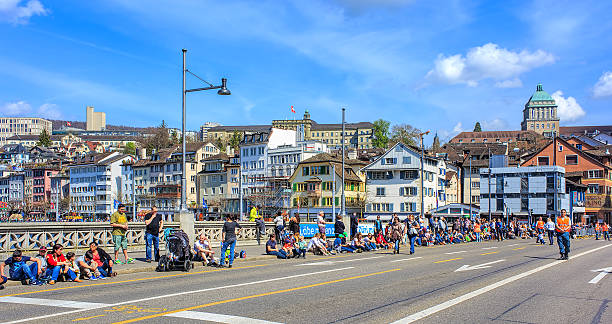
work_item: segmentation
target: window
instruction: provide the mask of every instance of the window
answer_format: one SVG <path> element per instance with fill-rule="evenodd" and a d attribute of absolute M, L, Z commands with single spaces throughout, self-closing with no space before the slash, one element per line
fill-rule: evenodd
<path fill-rule="evenodd" d="M 302 176 L 309 176 L 310 172 L 308 171 L 310 170 L 309 167 L 303 167 L 302 170 Z"/>
<path fill-rule="evenodd" d="M 496 210 L 499 211 L 503 211 L 504 209 L 504 203 L 503 199 L 496 199 Z"/>
<path fill-rule="evenodd" d="M 576 144 L 575 147 L 580 150 L 582 150 L 582 144 Z"/>
<path fill-rule="evenodd" d="M 403 164 L 410 164 L 411 162 L 411 157 L 403 157 L 403 161 L 402 159 Z"/>
<path fill-rule="evenodd" d="M 472 188 L 480 188 L 480 182 L 478 181 L 472 181 L 471 184 L 472 184 Z"/>
<path fill-rule="evenodd" d="M 558 150 L 559 148 L 559 152 L 563 151 L 563 146 L 561 145 L 560 144 Z"/>
<path fill-rule="evenodd" d="M 592 179 L 597 178 L 603 178 L 603 171 L 601 170 L 590 170 L 586 171 L 586 178 Z"/>
<path fill-rule="evenodd" d="M 377 187 L 376 190 L 376 195 L 379 196 L 385 196 L 385 188 L 383 187 Z"/>
<path fill-rule="evenodd" d="M 549 165 L 549 157 L 547 156 L 538 156 L 538 166 L 545 166 Z"/>
<path fill-rule="evenodd" d="M 384 159 L 382 164 L 388 165 L 392 165 L 397 163 L 397 158 L 386 158 Z"/>
<path fill-rule="evenodd" d="M 577 165 L 578 163 L 578 156 L 576 155 L 566 155 L 565 158 L 565 164 L 568 165 Z"/>
<path fill-rule="evenodd" d="M 400 171 L 400 179 L 404 179 L 408 180 L 417 179 L 419 174 L 418 175 L 418 171 L 414 170 L 409 170 L 405 171 Z"/>

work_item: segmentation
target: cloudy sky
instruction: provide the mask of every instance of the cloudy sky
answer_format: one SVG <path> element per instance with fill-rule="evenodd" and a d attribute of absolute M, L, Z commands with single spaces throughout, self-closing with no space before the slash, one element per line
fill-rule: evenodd
<path fill-rule="evenodd" d="M 347 107 L 347 120 L 353 122 L 384 118 L 395 124 L 404 123 L 439 133 L 443 140 L 463 130 L 471 130 L 476 121 L 480 121 L 484 130 L 519 129 L 524 105 L 539 83 L 557 99 L 562 125 L 612 124 L 612 36 L 611 3 L 607 1 L 431 1 L 417 0 L 203 1 L 108 0 L 103 1 L 0 0 L 0 115 L 11 116 L 23 115 L 84 121 L 86 104 L 107 113 L 107 123 L 143 126 L 158 124 L 163 119 L 176 128 L 180 125 L 181 91 L 181 48 L 188 49 L 188 69 L 216 85 L 222 77 L 227 77 L 232 96 L 217 96 L 213 91 L 188 94 L 188 127 L 194 129 L 207 120 L 227 125 L 268 124 L 274 119 L 300 117 L 307 108 L 315 121 L 322 123 L 339 122 L 341 107 Z M 188 77 L 188 88 L 200 87 L 204 84 L 194 77 Z M 295 116 L 289 111 L 292 104 L 298 112 Z"/>

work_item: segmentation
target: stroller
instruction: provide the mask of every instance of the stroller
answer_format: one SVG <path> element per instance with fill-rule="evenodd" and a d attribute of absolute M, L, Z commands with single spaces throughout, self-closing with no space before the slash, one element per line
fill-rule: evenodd
<path fill-rule="evenodd" d="M 188 272 L 195 266 L 192 262 L 193 255 L 187 234 L 180 229 L 168 228 L 164 232 L 164 236 L 166 244 L 166 254 L 160 257 L 158 264 L 157 271 L 163 272 L 177 269 L 181 269 Z"/>

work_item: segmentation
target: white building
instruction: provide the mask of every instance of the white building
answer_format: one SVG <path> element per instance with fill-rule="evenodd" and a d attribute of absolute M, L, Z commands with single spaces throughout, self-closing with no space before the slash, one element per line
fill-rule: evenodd
<path fill-rule="evenodd" d="M 0 120 L 0 146 L 10 143 L 6 140 L 10 137 L 17 135 L 34 135 L 38 136 L 45 129 L 50 136 L 52 132 L 52 122 L 48 120 L 40 118 L 12 117 L 2 117 Z"/>
<path fill-rule="evenodd" d="M 321 153 L 331 153 L 326 143 L 314 141 L 299 141 L 294 145 L 284 145 L 276 148 L 268 149 L 268 162 L 266 172 L 268 177 L 284 177 L 289 178 L 293 173 L 297 167 L 300 161 L 304 160 Z"/>
<path fill-rule="evenodd" d="M 424 156 L 424 165 L 423 188 L 421 188 L 421 167 L 420 152 L 418 148 L 405 145 L 406 144 L 398 143 L 374 161 L 362 169 L 366 174 L 366 184 L 367 196 L 365 216 L 389 215 L 393 213 L 405 216 L 412 214 L 419 215 L 421 211 L 421 191 L 423 192 L 424 212 L 426 213 L 433 209 L 446 204 L 446 162 L 440 158 L 428 156 Z"/>
<path fill-rule="evenodd" d="M 492 217 L 500 217 L 506 214 L 527 220 L 529 216 L 544 216 L 555 215 L 555 208 L 557 212 L 564 208 L 569 211 L 569 203 L 568 196 L 565 191 L 565 168 L 558 166 L 529 166 L 525 167 L 484 168 L 480 169 L 480 212 L 483 217 L 487 217 L 489 213 L 489 201 L 490 201 Z"/>
<path fill-rule="evenodd" d="M 115 210 L 115 201 L 119 201 L 122 194 L 121 182 L 122 173 L 122 169 L 121 165 L 126 161 L 133 161 L 133 156 L 123 154 L 116 152 L 110 152 L 99 154 L 85 156 L 76 160 L 76 163 L 68 167 L 70 179 L 70 197 L 69 210 L 75 212 L 79 215 L 91 218 L 105 218 L 110 216 Z"/>
<path fill-rule="evenodd" d="M 5 203 L 9 201 L 9 182 L 10 176 L 6 175 L 8 176 L 0 177 L 0 202 L 4 202 Z"/>

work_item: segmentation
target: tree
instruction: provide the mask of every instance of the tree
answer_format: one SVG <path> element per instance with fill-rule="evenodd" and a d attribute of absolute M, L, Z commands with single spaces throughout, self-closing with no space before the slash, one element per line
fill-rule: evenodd
<path fill-rule="evenodd" d="M 136 148 L 134 143 L 133 142 L 129 142 L 124 146 L 123 153 L 126 154 L 135 155 L 136 153 Z"/>
<path fill-rule="evenodd" d="M 42 129 L 44 130 L 40 133 L 39 138 L 37 145 L 46 147 L 50 147 L 52 144 L 50 137 L 50 136 L 46 130 L 47 129 Z"/>
<path fill-rule="evenodd" d="M 226 153 L 225 150 L 226 152 L 227 141 L 222 139 L 223 138 L 217 138 L 214 144 L 221 152 Z"/>
<path fill-rule="evenodd" d="M 419 135 L 421 132 L 420 130 L 410 125 L 406 124 L 400 124 L 392 126 L 391 137 L 391 146 L 398 142 L 401 142 L 408 145 L 418 146 L 420 139 Z"/>
<path fill-rule="evenodd" d="M 165 121 L 163 119 L 161 125 L 155 128 L 152 132 L 153 135 L 151 136 L 141 138 L 140 143 L 141 141 L 141 146 L 146 148 L 148 152 L 146 153 L 151 154 L 153 150 L 159 151 L 161 149 L 167 148 L 172 146 L 173 144 L 170 139 L 166 125 Z"/>
<path fill-rule="evenodd" d="M 240 132 L 236 130 L 237 131 L 234 131 L 230 139 L 229 146 L 236 151 L 239 149 L 240 142 L 242 141 L 243 134 Z"/>
<path fill-rule="evenodd" d="M 382 119 L 379 119 L 373 122 L 373 136 L 372 143 L 374 147 L 381 148 L 386 148 L 388 144 L 389 140 L 389 132 L 390 122 Z"/>
<path fill-rule="evenodd" d="M 482 132 L 481 126 L 480 122 L 476 122 L 473 132 Z"/>

